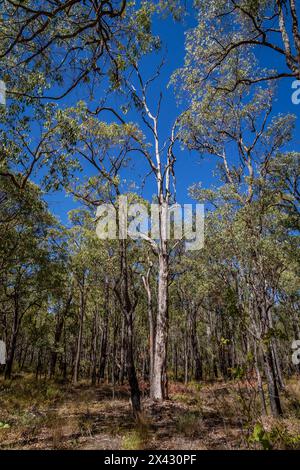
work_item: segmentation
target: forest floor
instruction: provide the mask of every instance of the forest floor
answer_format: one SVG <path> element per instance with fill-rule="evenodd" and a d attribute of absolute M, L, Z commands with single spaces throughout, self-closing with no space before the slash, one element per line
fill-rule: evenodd
<path fill-rule="evenodd" d="M 105 384 L 93 387 L 84 381 L 75 387 L 70 385 L 40 380 L 36 381 L 30 376 L 16 375 L 13 380 L 5 382 L 0 378 L 0 449 L 53 449 L 130 450 L 139 449 L 156 450 L 195 450 L 271 448 L 300 448 L 300 382 L 299 377 L 289 381 L 283 396 L 284 417 L 276 420 L 269 417 L 262 418 L 255 412 L 257 396 L 251 383 L 221 382 L 183 385 L 183 383 L 170 383 L 170 399 L 162 403 L 154 403 L 148 398 L 144 389 L 142 422 L 138 425 L 133 421 L 129 400 L 129 394 L 127 386 L 117 387 L 113 391 L 112 387 Z"/>

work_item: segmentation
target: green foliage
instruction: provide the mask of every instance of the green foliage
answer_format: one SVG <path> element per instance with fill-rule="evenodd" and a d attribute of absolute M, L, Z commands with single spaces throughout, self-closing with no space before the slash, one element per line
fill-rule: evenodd
<path fill-rule="evenodd" d="M 270 450 L 272 449 L 272 445 L 270 441 L 270 434 L 264 430 L 263 426 L 259 423 L 257 423 L 254 427 L 252 435 L 250 437 L 250 442 L 255 442 L 261 445 L 264 450 Z"/>
<path fill-rule="evenodd" d="M 96 379 L 99 366 L 99 354 L 106 359 L 106 376 L 115 383 L 123 377 L 130 309 L 134 323 L 134 355 L 138 376 L 149 379 L 149 318 L 157 319 L 159 267 L 153 244 L 128 239 L 122 251 L 118 240 L 99 240 L 95 232 L 95 210 L 101 203 L 115 203 L 118 195 L 127 195 L 129 202 L 145 202 L 137 192 L 138 180 L 129 181 L 128 176 L 139 157 L 146 157 L 157 180 L 160 165 L 165 177 L 170 167 L 152 159 L 153 151 L 177 153 L 165 143 L 153 146 L 147 138 L 154 121 L 153 135 L 157 139 L 156 119 L 148 113 L 144 93 L 152 81 L 143 86 L 139 72 L 136 77 L 143 91 L 140 98 L 132 80 L 132 71 L 137 72 L 140 60 L 161 47 L 160 38 L 153 34 L 153 19 L 171 14 L 176 21 L 184 17 L 183 2 L 175 0 L 128 2 L 121 11 L 109 10 L 110 2 L 99 2 L 108 10 L 96 11 L 94 2 L 73 1 L 67 8 L 64 2 L 27 1 L 16 4 L 6 0 L 0 5 L 0 72 L 8 87 L 9 99 L 7 107 L 0 109 L 0 277 L 1 333 L 15 349 L 14 370 L 35 372 L 37 380 L 16 388 L 10 404 L 50 405 L 62 400 L 64 393 L 53 383 L 43 381 L 49 372 L 62 382 L 70 378 L 77 349 L 80 377 Z M 169 246 L 167 290 L 170 331 L 165 335 L 170 341 L 168 366 L 173 368 L 172 378 L 192 382 L 193 393 L 174 391 L 173 399 L 195 410 L 180 417 L 176 424 L 179 432 L 191 439 L 201 431 L 201 401 L 199 380 L 234 379 L 232 385 L 239 388 L 245 421 L 252 423 L 256 408 L 257 370 L 261 370 L 263 383 L 267 380 L 265 354 L 279 349 L 279 363 L 290 375 L 290 341 L 298 330 L 299 292 L 299 245 L 296 231 L 299 227 L 299 153 L 292 150 L 295 117 L 287 113 L 274 116 L 275 89 L 260 80 L 274 71 L 260 69 L 250 39 L 256 21 L 263 32 L 275 4 L 271 1 L 241 0 L 233 3 L 226 0 L 195 1 L 199 23 L 187 34 L 185 64 L 172 77 L 185 108 L 174 129 L 176 143 L 216 162 L 216 185 L 208 188 L 197 182 L 190 188 L 190 197 L 207 205 L 206 236 L 204 249 L 195 253 L 184 252 L 182 245 Z M 45 193 L 61 189 L 84 205 L 70 212 L 66 227 L 61 226 L 51 214 L 45 202 Z M 298 447 L 299 436 L 278 428 L 268 431 L 258 422 L 249 440 L 269 450 L 282 441 L 285 446 Z M 145 448 L 149 436 L 148 429 L 142 426 L 124 435 L 123 446 L 127 449 Z M 32 430 L 39 419 L 34 410 L 21 413 L 20 421 Z M 79 423 L 85 435 L 94 432 L 93 421 L 88 414 Z M 76 88 L 82 99 L 69 106 L 67 94 Z M 143 276 L 149 272 L 150 299 L 146 295 Z M 297 60 L 292 60 L 292 75 L 297 74 Z M 5 414 L 0 429 L 8 429 L 8 425 Z M 7 389 L 13 388 L 13 381 L 6 384 Z"/>
<path fill-rule="evenodd" d="M 124 434 L 122 440 L 122 450 L 142 450 L 146 448 L 150 437 L 149 426 L 145 423 L 139 423 L 136 428 L 129 432 Z"/>
<path fill-rule="evenodd" d="M 9 424 L 4 422 L 0 422 L 0 432 L 1 430 L 10 429 L 10 425 Z"/>
<path fill-rule="evenodd" d="M 232 368 L 229 369 L 233 379 L 239 380 L 243 380 L 245 378 L 247 371 L 246 367 L 240 366 L 239 364 L 239 366 Z"/>
<path fill-rule="evenodd" d="M 264 450 L 271 450 L 275 448 L 282 448 L 291 450 L 300 449 L 300 435 L 294 433 L 287 429 L 286 425 L 280 423 L 276 423 L 272 426 L 271 430 L 267 432 L 260 423 L 257 423 L 254 428 L 252 435 L 250 437 L 249 442 L 258 443 L 261 445 Z"/>

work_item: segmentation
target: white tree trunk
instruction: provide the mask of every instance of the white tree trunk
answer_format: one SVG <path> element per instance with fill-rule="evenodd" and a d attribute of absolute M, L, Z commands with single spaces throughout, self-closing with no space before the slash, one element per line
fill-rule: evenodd
<path fill-rule="evenodd" d="M 161 400 L 165 399 L 167 394 L 166 385 L 167 344 L 168 340 L 168 291 L 169 269 L 169 263 L 166 242 L 163 242 L 163 249 L 161 253 L 159 253 L 159 269 L 158 292 L 158 305 L 155 340 L 154 355 L 153 380 L 151 389 L 154 399 Z"/>

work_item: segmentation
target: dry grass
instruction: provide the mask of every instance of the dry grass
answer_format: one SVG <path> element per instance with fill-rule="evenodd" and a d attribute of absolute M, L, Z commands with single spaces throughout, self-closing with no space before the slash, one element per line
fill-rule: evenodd
<path fill-rule="evenodd" d="M 170 400 L 159 404 L 153 402 L 147 398 L 143 398 L 143 417 L 138 426 L 133 420 L 128 400 L 129 394 L 127 387 L 116 387 L 114 400 L 111 388 L 105 385 L 93 388 L 86 382 L 81 382 L 76 388 L 69 384 L 59 385 L 54 382 L 35 381 L 33 377 L 27 375 L 8 382 L 0 381 L 0 449 L 128 449 L 184 449 L 188 450 L 205 449 L 237 449 L 262 448 L 267 439 L 271 448 L 293 449 L 300 448 L 300 385 L 297 378 L 290 381 L 284 394 L 283 404 L 285 413 L 284 419 L 277 420 L 259 417 L 259 405 L 251 384 L 232 382 L 227 383 L 221 382 L 198 384 L 192 383 L 187 386 L 177 383 L 170 383 Z M 258 437 L 252 433 L 258 424 L 262 430 Z"/>

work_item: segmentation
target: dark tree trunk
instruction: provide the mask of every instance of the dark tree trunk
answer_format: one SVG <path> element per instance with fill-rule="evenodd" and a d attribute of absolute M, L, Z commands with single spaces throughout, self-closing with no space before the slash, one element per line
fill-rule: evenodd
<path fill-rule="evenodd" d="M 261 405 L 262 415 L 267 415 L 267 409 L 265 396 L 262 379 L 259 366 L 258 355 L 258 350 L 257 345 L 255 339 L 254 350 L 254 364 L 257 378 L 257 382 L 258 392 L 260 397 Z"/>
<path fill-rule="evenodd" d="M 105 279 L 105 285 L 104 290 L 105 290 L 104 313 L 104 317 L 103 330 L 101 344 L 100 360 L 98 380 L 99 381 L 105 378 L 105 371 L 107 360 L 107 348 L 108 338 L 109 316 L 109 284 L 107 276 Z"/>
<path fill-rule="evenodd" d="M 16 349 L 17 339 L 19 328 L 20 322 L 19 305 L 17 295 L 16 295 L 14 299 L 14 315 L 12 332 L 10 342 L 7 358 L 6 363 L 4 377 L 5 375 L 5 379 L 10 379 L 11 377 L 14 358 Z"/>
<path fill-rule="evenodd" d="M 269 398 L 271 411 L 273 416 L 277 417 L 282 415 L 282 411 L 277 381 L 276 380 L 276 374 L 270 344 L 265 349 L 263 353 L 264 361 L 264 366 L 268 389 Z"/>
<path fill-rule="evenodd" d="M 27 355 L 29 347 L 29 343 L 27 342 L 23 352 L 22 359 L 21 357 L 20 370 L 22 371 L 24 368 L 27 357 Z"/>
<path fill-rule="evenodd" d="M 82 346 L 83 327 L 84 319 L 85 301 L 84 288 L 85 290 L 84 282 L 84 278 L 82 284 L 80 287 L 80 302 L 79 323 L 79 330 L 77 339 L 77 343 L 75 357 L 73 375 L 73 384 L 76 385 L 78 381 L 79 373 L 80 358 Z"/>
<path fill-rule="evenodd" d="M 17 338 L 17 333 L 14 331 L 13 331 L 9 347 L 9 352 L 8 352 L 6 364 L 5 369 L 5 379 L 9 379 L 11 378 L 13 362 L 14 360 L 16 346 Z"/>
<path fill-rule="evenodd" d="M 174 369 L 175 379 L 177 382 L 178 378 L 178 349 L 177 345 L 175 345 L 174 358 Z"/>
<path fill-rule="evenodd" d="M 151 266 L 148 270 L 147 275 L 143 277 L 143 281 L 147 296 L 148 324 L 149 322 L 149 373 L 150 393 L 150 397 L 153 398 L 153 384 L 154 362 L 154 358 L 155 352 L 154 348 L 155 344 L 155 328 L 153 308 L 152 295 L 150 282 Z"/>
<path fill-rule="evenodd" d="M 70 294 L 68 298 L 63 312 L 59 312 L 57 319 L 54 338 L 54 345 L 52 353 L 51 351 L 50 362 L 50 378 L 54 377 L 55 376 L 55 372 L 58 354 L 58 350 L 60 343 L 65 319 L 71 304 L 72 300 L 73 294 Z"/>
<path fill-rule="evenodd" d="M 192 346 L 194 359 L 195 367 L 194 377 L 196 381 L 201 381 L 203 378 L 202 362 L 200 353 L 199 349 L 197 333 L 197 311 L 195 307 L 192 308 L 191 321 L 191 344 Z"/>
<path fill-rule="evenodd" d="M 134 414 L 137 419 L 141 411 L 140 395 L 140 391 L 135 367 L 133 347 L 133 327 L 132 316 L 129 316 L 127 323 L 127 336 L 126 340 L 127 346 L 126 348 L 127 352 L 127 374 L 130 387 L 131 395 L 131 401 Z"/>
<path fill-rule="evenodd" d="M 115 293 L 119 301 L 125 321 L 126 333 L 125 339 L 126 355 L 126 362 L 127 360 L 126 369 L 130 388 L 133 413 L 136 419 L 139 420 L 141 410 L 140 391 L 135 367 L 133 349 L 133 315 L 137 304 L 138 298 L 133 283 L 131 283 L 131 290 L 130 285 L 129 273 L 127 261 L 127 249 L 126 240 L 120 240 L 120 281 L 118 286 L 115 286 Z"/>
<path fill-rule="evenodd" d="M 127 334 L 126 332 L 126 328 L 125 317 L 123 316 L 122 320 L 121 337 L 120 358 L 120 365 L 119 378 L 119 382 L 122 386 L 124 383 L 125 374 L 126 368 L 126 345 L 125 338 Z"/>
<path fill-rule="evenodd" d="M 92 385 L 96 385 L 97 375 L 97 359 L 98 337 L 99 332 L 98 325 L 98 316 L 99 314 L 97 309 L 95 309 L 93 318 L 92 333 L 92 341 L 91 362 L 92 366 L 91 373 L 91 381 Z"/>

